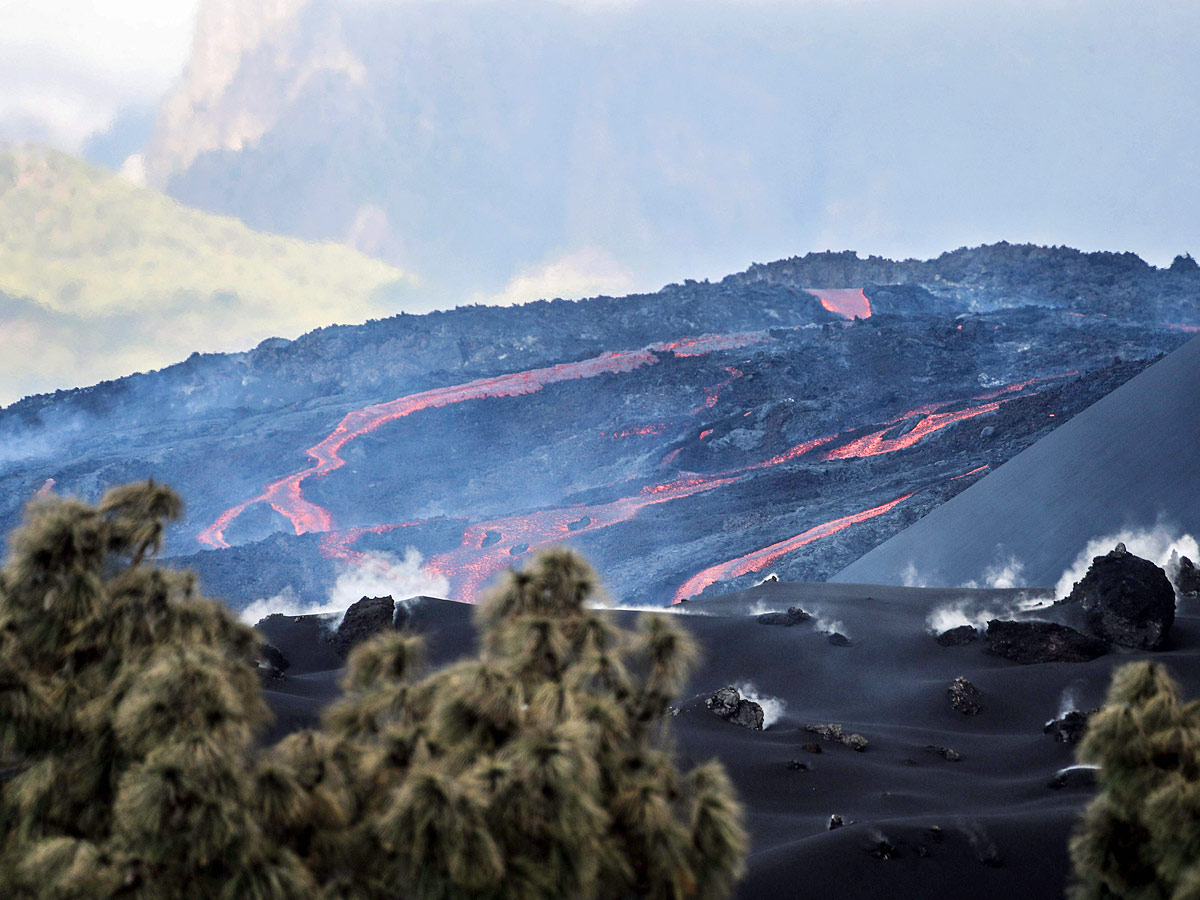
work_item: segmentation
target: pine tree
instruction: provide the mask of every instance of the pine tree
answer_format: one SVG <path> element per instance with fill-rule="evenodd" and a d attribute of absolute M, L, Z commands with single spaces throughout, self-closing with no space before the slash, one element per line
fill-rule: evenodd
<path fill-rule="evenodd" d="M 26 900 L 546 900 L 569 897 L 581 900 L 719 900 L 730 895 L 747 851 L 741 811 L 722 767 L 712 762 L 685 773 L 677 769 L 666 725 L 668 705 L 683 687 L 695 653 L 690 637 L 666 616 L 645 616 L 631 633 L 587 606 L 596 578 L 585 562 L 565 550 L 544 554 L 478 607 L 479 654 L 422 677 L 422 642 L 412 635 L 388 632 L 357 648 L 349 659 L 344 698 L 328 710 L 322 730 L 299 732 L 264 750 L 256 742 L 268 715 L 254 669 L 259 640 L 216 602 L 199 597 L 193 576 L 153 565 L 167 522 L 181 515 L 181 502 L 168 488 L 149 482 L 112 490 L 97 507 L 53 496 L 30 504 L 0 576 L 0 897 Z"/>
<path fill-rule="evenodd" d="M 312 880 L 293 852 L 267 841 L 252 802 L 255 736 L 268 716 L 253 667 L 258 639 L 218 603 L 198 597 L 194 577 L 147 564 L 161 544 L 165 522 L 181 515 L 181 500 L 163 485 L 147 482 L 114 489 L 96 507 L 52 496 L 29 505 L 24 525 L 13 535 L 8 563 L 0 573 L 0 753 L 7 778 L 0 788 L 0 896 L 15 898 L 264 898 L 302 898 L 312 894 Z"/>
<path fill-rule="evenodd" d="M 1197 900 L 1200 896 L 1200 702 L 1182 703 L 1178 687 L 1161 665 L 1143 662 L 1125 666 L 1115 673 L 1106 706 L 1092 718 L 1079 751 L 1080 762 L 1098 765 L 1100 792 L 1084 814 L 1070 845 L 1076 881 L 1071 890 L 1073 900 L 1116 898 L 1123 900 Z"/>
<path fill-rule="evenodd" d="M 319 769 L 337 771 L 332 782 L 351 785 L 351 813 L 337 835 L 319 847 L 302 842 L 291 844 L 321 876 L 328 897 L 389 898 L 401 893 L 422 900 L 508 900 L 645 898 L 715 900 L 729 896 L 742 868 L 747 842 L 733 788 L 719 763 L 709 763 L 683 774 L 676 766 L 664 716 L 690 670 L 695 651 L 689 635 L 665 616 L 645 616 L 634 633 L 626 633 L 585 603 L 595 590 L 595 575 L 579 557 L 563 549 L 542 554 L 523 572 L 515 573 L 476 609 L 480 654 L 419 679 L 421 644 L 410 636 L 389 633 L 357 648 L 350 657 L 344 698 L 327 712 L 325 734 L 291 738 L 319 750 Z M 302 785 L 303 798 L 273 804 L 276 833 L 288 832 L 286 807 L 311 802 L 317 793 L 295 776 L 273 776 L 272 780 Z"/>

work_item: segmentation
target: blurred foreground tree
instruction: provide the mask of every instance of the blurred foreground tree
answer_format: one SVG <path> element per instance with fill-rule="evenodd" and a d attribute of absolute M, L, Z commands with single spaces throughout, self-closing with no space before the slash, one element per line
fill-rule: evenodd
<path fill-rule="evenodd" d="M 667 706 L 683 685 L 695 651 L 687 634 L 663 616 L 646 616 L 631 634 L 585 606 L 595 580 L 586 563 L 565 550 L 544 554 L 479 607 L 480 654 L 419 679 L 420 640 L 392 631 L 352 653 L 343 698 L 328 711 L 324 730 L 297 733 L 262 751 L 254 739 L 268 716 L 254 671 L 258 638 L 217 603 L 197 596 L 193 577 L 147 564 L 182 504 L 166 487 L 147 482 L 112 490 L 97 507 L 53 497 L 31 503 L 0 577 L 0 898 L 304 900 L 631 898 L 719 900 L 730 895 L 747 850 L 740 809 L 722 767 L 712 762 L 685 773 L 677 771 L 666 725 Z"/>
<path fill-rule="evenodd" d="M 327 711 L 325 732 L 289 736 L 260 777 L 261 803 L 281 838 L 302 855 L 333 897 L 391 898 L 400 884 L 416 899 L 645 898 L 716 900 L 730 896 L 748 848 L 738 803 L 723 768 L 714 762 L 680 773 L 667 734 L 668 705 L 682 687 L 695 655 L 690 636 L 665 616 L 644 616 L 633 634 L 616 628 L 604 614 L 586 607 L 596 579 L 587 564 L 566 549 L 542 553 L 526 570 L 514 574 L 476 609 L 480 654 L 417 680 L 422 648 L 417 638 L 391 632 L 357 648 L 350 657 L 344 698 Z"/>
<path fill-rule="evenodd" d="M 253 806 L 255 733 L 268 717 L 254 668 L 258 640 L 217 602 L 197 597 L 193 576 L 145 564 L 160 546 L 165 521 L 179 517 L 182 502 L 169 488 L 149 482 L 113 489 L 94 507 L 55 496 L 29 504 L 24 525 L 12 537 L 10 558 L 0 574 L 0 755 L 7 779 L 0 788 L 0 895 L 9 898 L 285 898 L 310 896 L 314 885 L 297 856 L 268 839 Z"/>
<path fill-rule="evenodd" d="M 1076 881 L 1069 894 L 1075 900 L 1118 898 L 1125 900 L 1200 900 L 1200 702 L 1182 703 L 1178 686 L 1161 665 L 1139 661 L 1116 671 L 1105 707 L 1093 717 L 1079 751 L 1080 762 L 1098 765 L 1099 794 L 1084 813 L 1070 846 Z"/>

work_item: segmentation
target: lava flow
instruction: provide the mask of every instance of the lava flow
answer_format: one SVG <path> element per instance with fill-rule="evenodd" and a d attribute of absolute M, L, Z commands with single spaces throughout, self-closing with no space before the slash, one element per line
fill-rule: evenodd
<path fill-rule="evenodd" d="M 869 318 L 872 314 L 870 302 L 862 289 L 810 289 L 806 292 L 818 299 L 825 310 L 844 316 L 846 319 Z"/>
<path fill-rule="evenodd" d="M 225 511 L 209 526 L 199 533 L 198 541 L 212 547 L 227 548 L 224 532 L 234 520 L 252 505 L 264 502 L 291 521 L 296 534 L 330 531 L 334 522 L 329 511 L 303 497 L 302 482 L 310 477 L 322 477 L 344 465 L 340 452 L 350 441 L 374 431 L 383 425 L 422 410 L 442 407 L 470 400 L 519 396 L 534 393 L 553 383 L 608 374 L 626 373 L 658 362 L 656 352 L 685 357 L 746 346 L 767 339 L 765 331 L 719 335 L 709 335 L 656 344 L 643 349 L 611 352 L 587 360 L 475 380 L 464 384 L 433 389 L 349 412 L 326 438 L 306 452 L 315 463 L 308 468 L 268 484 L 261 494 Z"/>
<path fill-rule="evenodd" d="M 983 471 L 989 468 L 989 464 L 985 464 L 969 471 L 952 477 L 948 480 L 959 480 Z"/>
<path fill-rule="evenodd" d="M 647 506 L 691 496 L 734 482 L 749 473 L 795 460 L 839 439 L 841 435 L 833 434 L 804 442 L 766 460 L 731 470 L 710 474 L 682 474 L 672 481 L 643 487 L 639 495 L 596 505 L 580 505 L 511 515 L 469 526 L 458 549 L 433 557 L 426 566 L 453 584 L 453 599 L 471 603 L 487 580 L 510 565 L 515 556 L 628 520 Z M 949 413 L 937 412 L 946 402 L 930 403 L 899 415 L 878 430 L 822 457 L 826 459 L 890 453 L 908 446 L 952 423 L 998 406 L 997 397 L 1020 391 L 1044 379 L 1031 379 L 979 395 L 973 401 L 984 404 Z M 778 555 L 885 512 L 910 494 L 888 505 L 821 525 L 770 549 L 785 547 Z M 351 531 L 335 540 L 326 539 L 322 552 L 352 561 L 350 546 L 361 532 L 386 530 L 389 525 Z M 881 436 L 900 422 L 917 418 L 917 423 L 903 438 L 885 442 Z M 671 464 L 680 451 L 678 447 L 666 456 L 661 464 Z M 708 428 L 700 434 L 701 441 L 713 432 Z M 723 567 L 717 566 L 700 573 L 696 578 Z"/>
<path fill-rule="evenodd" d="M 54 487 L 57 481 L 53 478 L 47 478 L 40 488 L 35 493 L 35 497 L 42 497 L 47 495 Z"/>
<path fill-rule="evenodd" d="M 470 525 L 465 531 L 461 545 L 455 550 L 431 557 L 423 568 L 447 578 L 453 585 L 453 598 L 472 602 L 489 579 L 510 565 L 514 557 L 529 550 L 557 543 L 631 519 L 647 507 L 690 496 L 733 483 L 738 476 L 717 477 L 700 475 L 680 478 L 668 483 L 646 487 L 637 495 L 602 504 L 572 506 L 504 517 Z"/>
<path fill-rule="evenodd" d="M 803 546 L 841 531 L 854 525 L 888 513 L 896 506 L 914 494 L 910 492 L 891 501 L 861 512 L 838 518 L 810 528 L 795 536 L 720 564 L 708 567 L 690 578 L 677 591 L 671 603 L 675 604 L 699 594 L 715 582 L 728 580 L 762 569 Z"/>

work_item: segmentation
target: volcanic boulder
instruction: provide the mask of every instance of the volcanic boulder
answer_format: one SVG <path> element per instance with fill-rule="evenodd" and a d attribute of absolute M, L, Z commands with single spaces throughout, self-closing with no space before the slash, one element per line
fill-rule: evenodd
<path fill-rule="evenodd" d="M 1043 730 L 1044 734 L 1052 734 L 1056 741 L 1073 745 L 1078 743 L 1083 737 L 1086 732 L 1089 720 L 1099 709 L 1094 709 L 1087 711 L 1073 710 L 1068 712 L 1060 718 L 1054 719 L 1046 723 Z"/>
<path fill-rule="evenodd" d="M 1175 592 L 1163 569 L 1152 562 L 1129 553 L 1121 543 L 1110 553 L 1095 558 L 1083 579 L 1074 585 L 1066 602 L 1080 604 L 1087 627 L 1092 633 L 1118 645 L 1139 649 L 1156 650 L 1163 646 L 1175 618 Z"/>
<path fill-rule="evenodd" d="M 372 598 L 364 597 L 350 606 L 338 628 L 329 638 L 330 643 L 339 656 L 345 658 L 356 645 L 365 641 L 377 633 L 394 628 L 395 602 L 391 596 Z"/>
<path fill-rule="evenodd" d="M 979 636 L 975 626 L 965 624 L 944 631 L 937 635 L 936 640 L 938 644 L 944 647 L 965 645 L 975 642 Z"/>
<path fill-rule="evenodd" d="M 810 620 L 812 616 L 799 607 L 790 607 L 784 612 L 772 612 L 760 614 L 757 618 L 757 623 L 768 625 L 778 625 L 788 627 Z"/>
<path fill-rule="evenodd" d="M 764 715 L 762 707 L 758 703 L 741 698 L 736 688 L 729 686 L 718 690 L 705 701 L 706 707 L 719 717 L 734 724 L 753 730 L 763 730 Z"/>
<path fill-rule="evenodd" d="M 1041 621 L 1009 621 L 992 619 L 987 623 L 987 636 L 989 648 L 993 653 L 1020 664 L 1032 664 L 1050 662 L 1082 662 L 1092 660 L 1107 653 L 1109 648 L 1106 642 L 1061 624 Z"/>
<path fill-rule="evenodd" d="M 284 654 L 277 648 L 270 643 L 262 642 L 259 647 L 258 670 L 261 680 L 265 684 L 285 678 L 284 674 L 291 664 Z"/>
<path fill-rule="evenodd" d="M 979 715 L 982 708 L 979 701 L 981 696 L 980 691 L 970 682 L 965 678 L 959 675 L 948 687 L 947 692 L 950 704 L 953 709 L 967 716 Z"/>
<path fill-rule="evenodd" d="M 1175 587 L 1181 596 L 1192 598 L 1200 597 L 1200 569 L 1188 557 L 1184 556 L 1178 559 L 1173 571 Z"/>
<path fill-rule="evenodd" d="M 868 739 L 857 733 L 845 733 L 842 725 L 837 723 L 829 724 L 810 724 L 805 726 L 805 730 L 818 735 L 824 740 L 829 742 L 840 743 L 858 752 L 864 752 L 869 743 Z M 815 752 L 820 752 L 818 744 Z M 805 749 L 809 748 L 806 743 Z"/>

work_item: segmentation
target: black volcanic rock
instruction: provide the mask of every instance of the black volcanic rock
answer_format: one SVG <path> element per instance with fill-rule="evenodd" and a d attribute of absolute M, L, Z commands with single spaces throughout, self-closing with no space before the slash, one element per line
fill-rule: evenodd
<path fill-rule="evenodd" d="M 736 725 L 759 731 L 763 730 L 764 714 L 762 708 L 758 703 L 741 698 L 736 688 L 729 686 L 717 691 L 705 700 L 706 707 L 719 717 Z"/>
<path fill-rule="evenodd" d="M 828 635 L 828 640 L 831 645 L 838 647 L 848 647 L 852 645 L 852 643 L 849 638 L 839 632 L 833 632 Z"/>
<path fill-rule="evenodd" d="M 1200 274 L 1200 266 L 1190 253 L 1175 256 L 1168 270 L 1174 273 L 1192 275 Z"/>
<path fill-rule="evenodd" d="M 1057 771 L 1048 782 L 1046 786 L 1057 791 L 1066 788 L 1093 789 L 1097 786 L 1097 769 L 1092 766 L 1075 765 Z"/>
<path fill-rule="evenodd" d="M 1061 717 L 1047 722 L 1043 729 L 1043 733 L 1053 735 L 1056 741 L 1073 745 L 1078 743 L 1083 737 L 1086 732 L 1089 720 L 1099 710 L 1093 709 L 1088 711 L 1072 710 Z"/>
<path fill-rule="evenodd" d="M 292 665 L 281 651 L 270 643 L 264 642 L 260 645 L 259 652 L 258 668 L 260 677 L 264 684 L 282 679 L 287 669 Z"/>
<path fill-rule="evenodd" d="M 390 596 L 371 598 L 364 597 L 350 606 L 337 630 L 330 636 L 329 640 L 334 649 L 344 659 L 356 645 L 363 642 L 379 632 L 391 629 L 394 625 L 395 613 L 395 600 Z"/>
<path fill-rule="evenodd" d="M 966 645 L 975 642 L 979 636 L 976 627 L 966 624 L 943 631 L 935 637 L 938 644 L 945 647 Z"/>
<path fill-rule="evenodd" d="M 1107 653 L 1109 648 L 1105 641 L 1082 633 L 1068 626 L 1052 622 L 1036 621 L 1009 621 L 992 619 L 987 624 L 987 638 L 990 651 L 1016 663 L 1029 664 L 1052 662 L 1082 662 L 1092 660 Z"/>
<path fill-rule="evenodd" d="M 947 690 L 949 701 L 952 708 L 966 716 L 978 715 L 982 709 L 980 702 L 981 693 L 970 681 L 959 675 L 950 685 Z"/>
<path fill-rule="evenodd" d="M 810 620 L 812 616 L 799 607 L 790 607 L 784 612 L 776 612 L 764 613 L 757 616 L 757 623 L 768 625 L 778 625 L 788 627 Z"/>
<path fill-rule="evenodd" d="M 1188 557 L 1184 556 L 1178 559 L 1177 565 L 1174 570 L 1174 584 L 1180 595 L 1193 598 L 1200 597 L 1200 570 Z"/>
<path fill-rule="evenodd" d="M 1121 543 L 1110 553 L 1095 558 L 1083 579 L 1075 584 L 1066 602 L 1081 605 L 1088 629 L 1104 639 L 1125 647 L 1153 650 L 1158 649 L 1164 644 L 1175 618 L 1175 597 L 1174 590 L 1164 571 L 1154 563 L 1129 553 Z"/>
<path fill-rule="evenodd" d="M 842 724 L 836 723 L 828 724 L 810 724 L 805 726 L 805 730 L 818 735 L 825 741 L 842 744 L 858 752 L 863 752 L 869 744 L 869 740 L 859 733 L 845 733 Z"/>

